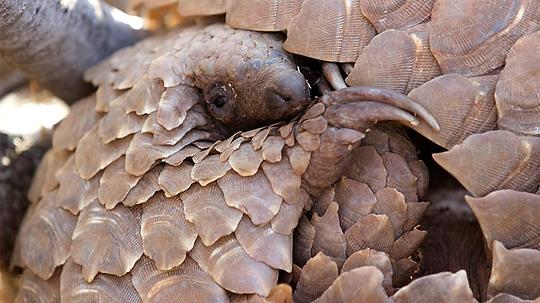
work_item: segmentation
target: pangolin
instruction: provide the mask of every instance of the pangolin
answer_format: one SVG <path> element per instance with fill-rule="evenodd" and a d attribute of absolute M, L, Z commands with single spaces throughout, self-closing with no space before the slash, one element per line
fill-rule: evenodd
<path fill-rule="evenodd" d="M 19 232 L 13 264 L 24 269 L 17 301 L 45 300 L 49 302 L 223 302 L 240 299 L 239 295 L 267 296 L 278 281 L 278 271 L 291 272 L 293 265 L 293 232 L 302 214 L 323 191 L 337 181 L 351 162 L 352 152 L 364 136 L 364 132 L 379 121 L 394 120 L 407 125 L 418 124 L 417 115 L 436 129 L 438 124 L 426 110 L 404 95 L 387 90 L 365 87 L 354 87 L 326 93 L 312 101 L 308 84 L 289 55 L 281 49 L 282 38 L 275 34 L 265 34 L 232 29 L 221 24 L 188 28 L 146 40 L 118 52 L 85 74 L 98 88 L 97 93 L 75 104 L 70 114 L 54 131 L 52 149 L 48 151 L 38 169 L 29 196 L 33 202 Z"/>
<path fill-rule="evenodd" d="M 539 90 L 540 4 L 533 0 L 298 0 L 169 0 L 165 1 L 133 0 L 133 4 L 145 10 L 161 9 L 165 6 L 183 16 L 226 14 L 226 23 L 231 27 L 262 31 L 286 31 L 287 37 L 284 48 L 291 52 L 325 61 L 323 71 L 332 76 L 330 82 L 334 88 L 364 85 L 380 87 L 404 93 L 424 106 L 436 117 L 442 130 L 435 132 L 421 121 L 415 130 L 449 151 L 434 156 L 435 160 L 461 182 L 476 197 L 467 200 L 484 231 L 486 254 L 494 260 L 489 284 L 479 297 L 493 297 L 489 302 L 515 302 L 510 295 L 528 299 L 540 296 L 538 247 L 540 230 L 533 215 L 539 206 L 531 201 L 540 194 L 540 164 L 538 138 L 540 133 L 539 114 L 540 95 Z M 476 284 L 473 277 L 457 273 L 452 275 L 442 274 L 411 284 L 408 290 L 417 289 L 427 302 L 465 300 L 455 292 L 450 298 L 443 290 L 436 299 L 423 290 L 467 289 L 467 279 Z M 405 295 L 407 288 L 403 288 L 395 301 L 405 301 L 410 297 Z M 520 259 L 500 256 L 526 254 L 531 256 Z M 524 265 L 516 266 L 515 260 L 528 260 Z M 497 202 L 506 200 L 503 209 Z M 535 248 L 526 252 L 519 250 Z M 345 81 L 341 74 L 347 74 Z"/>

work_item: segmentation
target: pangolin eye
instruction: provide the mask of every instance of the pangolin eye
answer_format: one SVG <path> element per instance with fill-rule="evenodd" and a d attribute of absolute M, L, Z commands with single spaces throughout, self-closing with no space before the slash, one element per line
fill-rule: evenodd
<path fill-rule="evenodd" d="M 224 106 L 226 104 L 227 100 L 224 96 L 219 95 L 213 98 L 212 104 L 218 108 L 220 108 Z"/>

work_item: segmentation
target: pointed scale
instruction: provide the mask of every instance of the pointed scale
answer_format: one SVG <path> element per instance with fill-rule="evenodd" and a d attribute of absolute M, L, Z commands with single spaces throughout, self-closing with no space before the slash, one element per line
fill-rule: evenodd
<path fill-rule="evenodd" d="M 197 233 L 202 241 L 206 245 L 211 245 L 222 237 L 230 234 L 235 231 L 243 215 L 241 211 L 226 204 L 224 194 L 215 182 L 203 187 L 198 184 L 194 184 L 189 190 L 180 194 L 186 219 L 190 222 L 194 224 Z"/>
<path fill-rule="evenodd" d="M 61 302 L 123 302 L 142 303 L 141 299 L 131 281 L 131 275 L 127 274 L 120 277 L 114 275 L 102 274 L 98 274 L 95 278 L 92 283 L 87 283 L 83 277 L 81 267 L 70 259 L 64 264 L 60 278 L 60 282 Z"/>
<path fill-rule="evenodd" d="M 91 96 L 81 100 L 72 105 L 70 109 L 70 114 L 65 118 L 62 121 L 54 131 L 52 137 L 52 144 L 54 149 L 64 149 L 73 151 L 84 134 L 94 126 L 102 116 L 101 114 L 95 111 L 96 101 L 95 95 L 91 95 Z"/>
<path fill-rule="evenodd" d="M 500 242 L 507 248 L 530 248 L 540 250 L 540 216 L 540 196 L 535 194 L 510 190 L 503 190 L 493 192 L 483 198 L 464 197 L 473 211 L 482 229 L 486 243 L 491 248 L 492 241 L 496 240 Z"/>
<path fill-rule="evenodd" d="M 235 232 L 237 240 L 247 253 L 255 260 L 266 264 L 271 267 L 289 272 L 292 272 L 292 259 L 293 241 L 292 234 L 286 235 L 282 235 L 274 231 L 270 224 L 259 226 L 254 225 L 247 216 L 243 216 Z"/>
<path fill-rule="evenodd" d="M 315 226 L 315 236 L 312 249 L 312 255 L 316 253 L 321 252 L 330 257 L 340 265 L 346 260 L 347 242 L 339 223 L 338 211 L 339 207 L 337 203 L 332 203 L 328 208 L 322 217 L 320 217 L 316 214 L 314 214 L 311 220 L 311 225 Z"/>
<path fill-rule="evenodd" d="M 20 279 L 19 289 L 14 303 L 40 302 L 41 303 L 56 303 L 60 302 L 60 269 L 57 270 L 54 275 L 47 280 L 44 280 L 32 273 L 30 269 L 25 269 Z"/>
<path fill-rule="evenodd" d="M 258 294 L 264 296 L 268 295 L 272 288 L 277 283 L 278 271 L 270 267 L 263 263 L 253 260 L 243 249 L 234 236 L 228 236 L 222 238 L 212 245 L 208 247 L 204 245 L 202 241 L 197 240 L 193 249 L 189 254 L 198 264 L 207 273 L 221 286 L 227 290 L 236 293 Z"/>
<path fill-rule="evenodd" d="M 392 264 L 389 257 L 385 253 L 374 250 L 368 248 L 354 253 L 350 256 L 348 258 L 343 265 L 341 272 L 343 273 L 352 270 L 356 268 L 360 268 L 366 266 L 373 266 L 380 270 L 383 275 L 382 285 L 388 295 L 394 294 L 394 289 L 392 285 L 392 277 L 393 271 Z"/>
<path fill-rule="evenodd" d="M 143 254 L 142 239 L 140 233 L 140 222 L 143 209 L 139 206 L 128 208 L 121 204 L 110 210 L 106 210 L 99 202 L 94 201 L 80 213 L 76 227 L 73 233 L 73 239 L 71 255 L 75 263 L 82 265 L 82 275 L 86 281 L 91 282 L 98 273 L 106 273 L 121 276 L 130 271 L 136 262 Z"/>
<path fill-rule="evenodd" d="M 129 136 L 121 139 L 115 140 L 107 144 L 103 143 L 101 138 L 98 135 L 98 126 L 96 125 L 82 137 L 77 146 L 75 153 L 75 160 L 78 171 L 82 178 L 86 180 L 90 179 L 100 171 L 125 154 L 133 137 Z"/>
<path fill-rule="evenodd" d="M 55 176 L 59 183 L 59 187 L 55 199 L 55 204 L 63 209 L 68 210 L 73 214 L 77 214 L 89 204 L 98 197 L 98 192 L 99 182 L 101 178 L 101 173 L 88 180 L 84 180 L 78 173 L 75 164 L 75 158 L 73 154 L 63 167 L 57 171 L 56 176 Z"/>
<path fill-rule="evenodd" d="M 23 263 L 42 279 L 48 279 L 53 275 L 56 267 L 63 264 L 69 257 L 72 243 L 71 236 L 78 218 L 62 208 L 55 207 L 54 202 L 56 191 L 49 193 L 40 201 L 35 210 L 26 218 L 19 235 L 20 252 Z"/>
<path fill-rule="evenodd" d="M 160 270 L 169 270 L 176 266 L 183 264 L 187 254 L 192 248 L 197 237 L 197 233 L 194 225 L 186 220 L 183 207 L 182 202 L 178 196 L 171 198 L 166 198 L 162 193 L 158 193 L 151 198 L 148 202 L 144 204 L 141 225 L 141 234 L 143 242 L 144 253 L 152 259 Z"/>
<path fill-rule="evenodd" d="M 519 297 L 525 299 L 533 300 L 540 297 L 540 290 L 538 278 L 540 275 L 540 251 L 535 249 L 507 249 L 501 242 L 494 241 L 492 245 L 493 249 L 493 260 L 490 279 L 488 283 L 488 295 L 493 296 L 500 293 L 508 293 Z"/>
<path fill-rule="evenodd" d="M 450 151 L 432 155 L 436 162 L 449 172 L 468 190 L 475 196 L 483 196 L 497 189 L 510 189 L 529 192 L 536 191 L 540 182 L 540 139 L 535 137 L 520 137 L 508 131 L 491 131 L 483 134 L 478 134 L 468 137 L 462 144 L 454 146 Z"/>
<path fill-rule="evenodd" d="M 249 216 L 254 224 L 258 225 L 270 222 L 274 216 L 278 213 L 283 199 L 274 192 L 270 183 L 262 171 L 250 177 L 241 177 L 236 172 L 230 171 L 224 176 L 217 180 L 217 184 L 223 192 L 227 205 L 237 208 Z"/>
<path fill-rule="evenodd" d="M 455 273 L 445 272 L 422 277 L 415 280 L 395 293 L 391 298 L 395 303 L 427 303 L 436 302 L 459 303 L 477 303 L 469 286 L 466 272 L 462 270 Z"/>
<path fill-rule="evenodd" d="M 363 266 L 365 267 L 356 268 L 341 274 L 334 282 L 314 303 L 334 303 L 361 302 L 384 303 L 389 301 L 382 284 L 383 280 L 383 273 L 374 266 Z"/>
<path fill-rule="evenodd" d="M 346 230 L 356 223 L 357 220 L 362 217 L 371 213 L 377 201 L 377 199 L 373 193 L 365 183 L 362 183 L 346 177 L 342 177 L 334 186 L 335 190 L 335 201 L 339 204 L 339 209 L 338 211 L 340 224 L 343 230 Z"/>
<path fill-rule="evenodd" d="M 166 130 L 171 130 L 181 125 L 186 117 L 188 111 L 198 102 L 199 98 L 198 92 L 195 88 L 185 85 L 179 85 L 177 86 L 167 88 L 160 99 L 157 112 L 157 120 Z"/>
<path fill-rule="evenodd" d="M 438 77 L 418 87 L 410 92 L 409 97 L 421 104 L 434 116 L 440 126 L 440 131 L 434 132 L 424 121 L 420 121 L 419 125 L 412 128 L 435 143 L 448 149 L 463 142 L 466 138 L 476 133 L 481 133 L 497 129 L 497 110 L 494 97 L 496 83 L 498 79 L 497 75 L 469 78 L 459 75 L 451 74 Z"/>
<path fill-rule="evenodd" d="M 104 205 L 108 209 L 112 209 L 119 203 L 124 200 L 132 188 L 136 187 L 142 176 L 134 176 L 125 171 L 125 157 L 123 156 L 118 159 L 105 168 L 99 182 L 98 195 L 99 202 Z"/>
<path fill-rule="evenodd" d="M 132 134 L 140 132 L 145 122 L 147 115 L 138 115 L 134 112 L 126 113 L 126 94 L 110 103 L 109 111 L 105 116 L 98 121 L 98 134 L 105 144 L 109 143 L 117 139 L 125 137 Z"/>
<path fill-rule="evenodd" d="M 294 295 L 294 301 L 300 303 L 311 302 L 319 297 L 338 278 L 338 265 L 329 257 L 320 252 L 314 257 L 309 260 L 303 267 Z"/>

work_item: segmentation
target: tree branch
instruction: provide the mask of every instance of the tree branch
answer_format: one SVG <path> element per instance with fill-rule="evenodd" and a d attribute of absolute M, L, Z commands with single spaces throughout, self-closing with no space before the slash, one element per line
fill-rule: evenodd
<path fill-rule="evenodd" d="M 22 70 L 29 78 L 36 81 L 59 97 L 68 102 L 73 102 L 93 91 L 91 85 L 83 81 L 82 74 L 86 69 L 102 60 L 115 50 L 132 44 L 142 37 L 144 33 L 135 29 L 117 16 L 133 18 L 97 0 L 1 0 L 0 5 L 0 58 Z"/>

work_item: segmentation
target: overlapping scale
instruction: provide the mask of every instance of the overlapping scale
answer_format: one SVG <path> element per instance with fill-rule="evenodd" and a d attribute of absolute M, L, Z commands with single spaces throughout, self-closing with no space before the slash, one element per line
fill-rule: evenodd
<path fill-rule="evenodd" d="M 75 227 L 78 218 L 65 210 L 56 207 L 54 203 L 56 191 L 53 191 L 44 196 L 37 206 L 25 220 L 18 237 L 22 262 L 38 276 L 42 279 L 49 279 L 54 273 L 57 266 L 64 264 L 69 256 L 72 243 L 71 235 Z"/>
<path fill-rule="evenodd" d="M 487 246 L 491 247 L 493 241 L 496 240 L 500 242 L 507 248 L 530 248 L 540 250 L 540 216 L 540 196 L 535 194 L 510 190 L 501 190 L 493 192 L 482 198 L 474 198 L 466 196 L 465 199 L 473 211 L 482 229 Z"/>
<path fill-rule="evenodd" d="M 385 187 L 388 174 L 388 172 L 384 165 L 384 162 L 381 156 L 373 146 L 360 146 L 353 151 L 354 155 L 352 158 L 351 164 L 346 168 L 346 175 L 359 182 L 363 182 L 369 186 L 372 192 L 375 192 Z"/>
<path fill-rule="evenodd" d="M 206 272 L 222 287 L 229 291 L 236 293 L 258 294 L 264 296 L 268 295 L 273 287 L 277 282 L 278 272 L 265 264 L 254 260 L 245 252 L 234 236 L 227 236 L 220 239 L 209 247 L 205 246 L 202 241 L 197 240 L 194 247 L 189 255 L 195 260 L 202 269 Z"/>
<path fill-rule="evenodd" d="M 55 201 L 55 205 L 69 211 L 73 214 L 77 214 L 89 204 L 98 197 L 98 192 L 99 182 L 101 178 L 101 173 L 88 180 L 82 179 L 76 168 L 74 155 L 72 155 L 65 164 L 63 167 L 58 170 L 55 176 L 59 183 L 59 187 L 56 194 Z"/>
<path fill-rule="evenodd" d="M 383 215 L 375 215 L 371 214 L 361 218 L 345 232 L 345 237 L 347 240 L 347 253 L 351 254 L 355 251 L 361 250 L 367 248 L 373 248 L 380 251 L 389 252 L 394 242 L 393 229 L 387 216 Z"/>
<path fill-rule="evenodd" d="M 339 207 L 337 203 L 332 203 L 327 209 L 323 216 L 320 217 L 316 214 L 314 214 L 311 220 L 311 224 L 315 229 L 315 235 L 312 248 L 312 254 L 315 252 L 321 252 L 330 257 L 336 262 L 341 265 L 346 259 L 347 246 L 346 235 L 345 236 L 339 224 L 338 209 Z"/>
<path fill-rule="evenodd" d="M 122 276 L 129 272 L 133 267 L 135 263 L 143 254 L 142 239 L 140 233 L 142 210 L 141 206 L 129 208 L 121 204 L 110 210 L 105 209 L 99 202 L 94 201 L 80 213 L 72 238 L 71 256 L 76 263 L 82 265 L 82 275 L 86 281 L 92 282 L 98 273 L 104 273 Z"/>
<path fill-rule="evenodd" d="M 157 112 L 157 119 L 158 123 L 168 130 L 171 130 L 183 124 L 183 123 L 188 111 L 198 102 L 199 98 L 198 91 L 193 87 L 185 85 L 179 85 L 174 87 L 170 87 L 165 90 L 160 99 Z"/>
<path fill-rule="evenodd" d="M 240 222 L 235 232 L 237 240 L 247 253 L 255 260 L 266 264 L 271 267 L 289 272 L 292 272 L 292 259 L 293 241 L 292 234 L 284 235 L 278 233 L 268 224 L 261 226 L 254 225 L 248 217 L 244 216 Z"/>
<path fill-rule="evenodd" d="M 46 152 L 37 168 L 36 172 L 29 190 L 28 195 L 29 200 L 35 203 L 48 192 L 52 191 L 58 186 L 58 182 L 55 176 L 56 172 L 65 164 L 71 155 L 70 151 L 62 150 L 56 150 L 52 149 Z"/>
<path fill-rule="evenodd" d="M 71 106 L 69 115 L 63 119 L 53 133 L 52 138 L 52 144 L 54 149 L 64 149 L 73 151 L 84 134 L 94 126 L 103 115 L 94 110 L 96 103 L 96 95 L 92 95 L 75 103 Z"/>
<path fill-rule="evenodd" d="M 77 146 L 75 153 L 75 162 L 79 173 L 82 178 L 86 180 L 90 179 L 103 169 L 126 153 L 128 146 L 132 140 L 133 136 L 129 136 L 121 139 L 115 140 L 107 144 L 103 143 L 98 134 L 98 126 L 96 125 L 82 137 Z"/>
<path fill-rule="evenodd" d="M 185 135 L 181 140 L 174 145 L 170 146 L 154 145 L 152 141 L 152 135 L 148 133 L 139 133 L 133 136 L 133 139 L 125 151 L 126 157 L 126 171 L 137 176 L 142 175 L 148 171 L 156 161 L 166 158 L 179 151 L 186 146 L 196 141 L 210 138 L 210 134 L 208 132 L 200 130 L 193 130 Z"/>
<path fill-rule="evenodd" d="M 411 127 L 435 143 L 448 149 L 463 142 L 466 138 L 474 134 L 490 131 L 497 128 L 497 110 L 494 97 L 495 89 L 498 79 L 497 75 L 469 78 L 454 74 L 449 74 L 438 77 L 411 91 L 409 97 L 421 104 L 435 117 L 440 127 L 440 131 L 435 132 L 422 120 L 419 125 Z"/>
<path fill-rule="evenodd" d="M 364 302 L 383 303 L 388 301 L 388 298 L 382 285 L 383 275 L 375 266 L 365 266 L 364 267 L 356 268 L 341 274 L 334 282 L 314 303 L 330 303 L 334 302 L 338 303 L 355 302 Z"/>
<path fill-rule="evenodd" d="M 287 284 L 281 283 L 274 287 L 273 287 L 268 296 L 264 297 L 255 294 L 249 295 L 233 295 L 229 298 L 231 298 L 231 303 L 293 303 L 292 288 Z"/>
<path fill-rule="evenodd" d="M 373 266 L 377 268 L 383 274 L 383 278 L 381 283 L 385 290 L 387 294 L 394 294 L 394 289 L 392 285 L 392 279 L 393 271 L 391 262 L 389 257 L 385 253 L 381 252 L 371 249 L 363 249 L 365 250 L 358 251 L 349 256 L 343 265 L 342 270 L 341 268 L 342 273 L 358 268 L 366 266 Z"/>
<path fill-rule="evenodd" d="M 405 223 L 407 219 L 407 206 L 404 195 L 394 187 L 388 187 L 377 191 L 376 195 L 377 202 L 374 208 L 374 214 L 382 214 L 387 216 L 392 227 L 394 231 L 395 238 L 399 237 L 403 232 L 402 227 Z"/>
<path fill-rule="evenodd" d="M 438 64 L 431 53 L 429 46 L 429 31 L 427 25 L 422 25 L 414 28 L 408 31 L 390 30 L 384 32 L 374 37 L 371 41 L 364 49 L 356 62 L 355 67 L 347 77 L 346 82 L 352 86 L 373 86 L 390 89 L 398 92 L 407 94 L 413 89 L 430 80 L 440 75 L 440 72 Z M 420 2 L 418 1 L 406 1 L 409 2 Z"/>
<path fill-rule="evenodd" d="M 223 194 L 226 202 L 228 206 L 234 207 L 239 209 L 250 217 L 252 222 L 257 225 L 268 223 L 278 212 L 282 203 L 283 199 L 274 192 L 270 183 L 262 171 L 257 172 L 255 175 L 248 177 L 241 177 L 235 172 L 230 171 L 226 174 L 216 181 Z"/>
<path fill-rule="evenodd" d="M 233 170 L 237 172 L 241 176 L 251 176 L 257 173 L 259 167 L 263 161 L 262 152 L 254 150 L 254 147 L 248 142 L 241 144 L 237 150 L 233 151 L 228 159 L 228 161 Z"/>
<path fill-rule="evenodd" d="M 534 32 L 540 29 L 540 25 L 537 21 L 540 15 L 540 7 L 538 2 L 529 0 L 499 0 L 493 1 L 443 0 L 435 2 L 432 13 L 431 32 L 430 40 L 432 52 L 439 63 L 444 74 L 456 73 L 468 76 L 479 76 L 487 73 L 503 65 L 506 55 L 513 44 L 523 35 Z"/>
<path fill-rule="evenodd" d="M 101 118 L 98 123 L 98 134 L 105 144 L 109 143 L 117 139 L 122 138 L 140 132 L 146 120 L 146 115 L 138 115 L 134 112 L 126 113 L 126 107 L 127 93 L 111 102 L 108 113 Z"/>
<path fill-rule="evenodd" d="M 415 280 L 408 285 L 397 291 L 391 298 L 394 302 L 399 303 L 411 302 L 418 303 L 443 302 L 454 303 L 461 303 L 465 302 L 470 303 L 476 303 L 469 285 L 465 271 L 461 270 L 460 272 L 454 273 L 445 272 L 437 274 L 422 277 Z"/>
<path fill-rule="evenodd" d="M 296 289 L 294 293 L 294 301 L 299 303 L 306 302 L 312 302 L 324 293 L 324 291 L 330 287 L 338 277 L 338 266 L 332 259 L 321 252 L 307 262 L 302 268 L 302 273 L 296 286 Z"/>
<path fill-rule="evenodd" d="M 122 202 L 124 205 L 129 207 L 145 203 L 147 201 L 157 192 L 161 190 L 161 188 L 158 182 L 158 178 L 162 170 L 162 166 L 159 165 L 154 167 L 143 176 L 135 187 L 130 190 L 128 194 Z"/>
<path fill-rule="evenodd" d="M 517 296 L 524 299 L 534 300 L 540 297 L 540 289 L 538 281 L 540 274 L 540 251 L 536 249 L 507 249 L 501 242 L 495 241 L 492 243 L 493 251 L 493 260 L 490 278 L 487 291 L 489 296 L 494 296 L 500 293 L 506 293 Z"/>
<path fill-rule="evenodd" d="M 141 224 L 141 234 L 143 242 L 144 253 L 152 259 L 160 270 L 169 270 L 183 263 L 186 257 L 187 252 L 191 250 L 197 237 L 197 233 L 194 225 L 186 220 L 182 203 L 179 197 L 167 198 L 161 193 L 153 196 L 143 207 L 143 212 Z"/>
<path fill-rule="evenodd" d="M 418 269 L 418 264 L 410 257 L 416 252 L 427 232 L 415 229 L 429 203 L 416 202 L 427 189 L 427 170 L 421 161 L 417 160 L 415 148 L 399 129 L 389 126 L 373 128 L 362 142 L 353 152 L 352 159 L 343 176 L 330 188 L 324 189 L 315 200 L 310 214 L 301 218 L 294 236 L 294 263 L 300 267 L 310 258 L 321 251 L 333 258 L 339 246 L 335 242 L 339 242 L 340 234 L 345 237 L 344 255 L 334 260 L 341 265 L 347 258 L 364 249 L 374 249 L 382 253 L 386 253 L 393 267 L 391 271 L 381 269 L 385 274 L 384 286 L 389 294 L 393 293 L 392 282 L 401 285 L 410 280 L 410 276 Z M 408 179 L 407 183 L 393 181 L 403 176 Z M 321 226 L 321 219 L 326 217 L 328 221 Z M 412 165 L 417 166 L 414 170 L 416 175 L 412 173 Z M 319 245 L 322 243 L 334 243 L 334 245 Z M 410 196 L 408 201 L 403 192 Z"/>
<path fill-rule="evenodd" d="M 200 162 L 196 163 L 191 171 L 191 178 L 195 181 L 204 186 L 208 184 L 217 180 L 222 177 L 230 170 L 231 170 L 231 166 L 227 160 L 223 161 L 220 159 L 220 155 L 213 155 L 207 157 Z"/>
<path fill-rule="evenodd" d="M 104 205 L 107 209 L 111 209 L 126 198 L 131 189 L 135 187 L 142 177 L 143 176 L 134 176 L 125 171 L 125 157 L 122 156 L 105 168 L 99 182 L 98 197 L 99 202 Z"/>
<path fill-rule="evenodd" d="M 137 82 L 124 96 L 123 94 L 124 100 L 122 106 L 124 109 L 124 114 L 134 113 L 138 115 L 145 115 L 156 111 L 162 94 L 164 90 L 162 83 L 156 79 L 149 79 L 146 75 L 137 81 Z M 110 105 L 112 108 L 113 104 Z"/>
<path fill-rule="evenodd" d="M 380 34 L 381 33 L 389 29 L 400 29 L 410 27 L 418 24 L 424 21 L 430 17 L 435 0 L 361 0 L 360 3 L 362 12 L 366 18 L 370 21 Z"/>
<path fill-rule="evenodd" d="M 205 245 L 211 245 L 216 242 L 219 238 L 230 234 L 235 231 L 243 215 L 241 211 L 226 204 L 224 195 L 215 182 L 203 187 L 197 184 L 192 185 L 189 191 L 186 191 L 180 194 L 185 214 L 185 218 L 190 222 L 194 224 L 197 233 Z"/>
<path fill-rule="evenodd" d="M 32 273 L 30 269 L 25 269 L 20 279 L 20 283 L 18 292 L 14 302 L 19 303 L 35 302 L 44 303 L 56 303 L 60 302 L 60 269 L 57 270 L 52 277 L 47 280 L 44 280 Z"/>
<path fill-rule="evenodd" d="M 186 159 L 192 157 L 196 154 L 201 151 L 201 148 L 206 148 L 208 147 L 203 147 L 199 148 L 196 144 L 201 143 L 204 141 L 198 141 L 200 142 L 196 142 L 192 145 L 189 145 L 185 147 L 181 150 L 166 158 L 162 161 L 170 165 L 174 166 L 178 166 L 182 164 Z"/>
<path fill-rule="evenodd" d="M 170 302 L 189 303 L 194 302 L 210 302 L 222 303 L 230 302 L 226 293 L 220 286 L 214 282 L 210 276 L 201 269 L 193 259 L 187 257 L 180 267 L 165 271 L 159 270 L 149 258 L 143 257 L 136 264 L 132 272 L 132 278 L 133 284 L 141 297 L 143 302 L 165 303 Z"/>
<path fill-rule="evenodd" d="M 303 203 L 290 204 L 288 203 L 282 203 L 280 209 L 274 218 L 270 222 L 273 230 L 278 233 L 283 235 L 287 235 L 291 234 L 297 225 L 301 216 L 303 213 L 305 205 L 309 204 L 310 197 L 308 193 L 304 191 L 304 194 L 307 202 Z"/>
<path fill-rule="evenodd" d="M 315 227 L 311 224 L 309 220 L 306 216 L 302 216 L 300 219 L 297 227 L 294 231 L 293 248 L 294 246 L 293 254 L 293 258 L 295 265 L 300 266 L 304 266 L 308 260 L 312 257 L 312 250 L 313 244 L 315 237 L 316 232 Z"/>
<path fill-rule="evenodd" d="M 287 38 L 284 47 L 287 51 L 309 57 L 332 62 L 355 62 L 362 50 L 376 34 L 375 30 L 361 12 L 359 0 L 305 0 L 299 13 L 291 21 L 287 29 Z"/>
<path fill-rule="evenodd" d="M 230 27 L 261 31 L 281 31 L 286 29 L 292 18 L 298 14 L 304 0 L 243 0 L 227 1 L 227 18 L 226 22 Z"/>
<path fill-rule="evenodd" d="M 388 152 L 382 155 L 384 165 L 388 171 L 387 182 L 387 186 L 394 188 L 404 195 L 406 201 L 415 202 L 413 201 L 418 201 L 417 190 L 416 181 L 417 183 L 417 177 L 413 175 L 409 168 L 408 164 L 405 159 L 401 156 L 395 153 Z"/>
<path fill-rule="evenodd" d="M 310 163 L 311 159 L 311 153 L 304 150 L 299 146 L 293 146 L 295 147 L 285 149 L 293 170 L 296 175 L 301 176 L 305 173 Z"/>
<path fill-rule="evenodd" d="M 272 163 L 264 162 L 262 165 L 262 170 L 270 183 L 274 192 L 283 198 L 286 203 L 295 204 L 304 202 L 305 198 L 305 193 L 303 188 L 301 188 L 301 177 L 294 173 L 293 169 L 287 157 L 283 157 L 282 160 L 276 163 Z"/>
<path fill-rule="evenodd" d="M 69 259 L 63 267 L 60 277 L 60 284 L 61 302 L 130 302 L 137 303 L 142 302 L 140 297 L 132 283 L 130 274 L 126 274 L 120 277 L 114 275 L 102 274 L 98 274 L 91 283 L 86 282 L 82 274 L 81 266 Z"/>
<path fill-rule="evenodd" d="M 540 33 L 534 33 L 520 38 L 512 47 L 508 53 L 505 66 L 501 72 L 495 93 L 495 98 L 499 116 L 497 124 L 500 129 L 504 129 L 512 131 L 520 135 L 525 135 L 536 136 L 540 135 L 540 123 L 538 122 L 540 101 L 540 63 L 534 55 L 540 51 Z"/>
<path fill-rule="evenodd" d="M 508 131 L 492 131 L 482 134 L 478 134 L 468 137 L 462 144 L 454 146 L 450 151 L 432 155 L 436 162 L 449 172 L 468 190 L 475 196 L 483 196 L 497 189 L 511 189 L 530 192 L 537 190 L 540 179 L 538 172 L 540 165 L 539 151 L 540 147 L 540 139 L 533 137 L 520 137 Z"/>
<path fill-rule="evenodd" d="M 183 192 L 187 190 L 196 181 L 192 179 L 191 174 L 193 167 L 193 165 L 189 163 L 184 163 L 179 166 L 174 166 L 166 165 L 160 174 L 158 180 L 160 187 L 165 193 L 166 197 L 171 197 Z"/>
<path fill-rule="evenodd" d="M 153 144 L 158 145 L 174 145 L 182 139 L 187 133 L 196 128 L 205 126 L 211 118 L 200 108 L 196 108 L 190 110 L 186 115 L 181 125 L 175 128 L 168 130 L 158 123 L 158 120 L 154 121 L 153 125 L 149 125 L 150 128 L 152 128 L 153 140 Z M 148 123 L 151 119 L 150 118 L 146 120 Z"/>
<path fill-rule="evenodd" d="M 340 224 L 343 229 L 348 229 L 361 217 L 370 214 L 375 206 L 377 199 L 375 196 L 366 184 L 343 176 L 335 185 L 335 200 L 339 206 L 339 212 L 338 210 Z"/>

